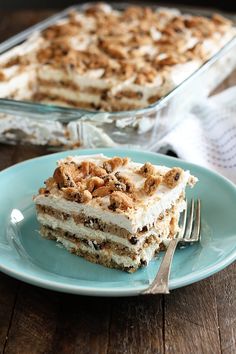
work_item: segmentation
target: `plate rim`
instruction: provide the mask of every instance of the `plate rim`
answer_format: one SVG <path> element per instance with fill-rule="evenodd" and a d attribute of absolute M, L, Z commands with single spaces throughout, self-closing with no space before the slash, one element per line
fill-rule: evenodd
<path fill-rule="evenodd" d="M 45 279 L 44 276 L 32 275 L 28 274 L 24 269 L 20 271 L 13 270 L 9 267 L 4 266 L 0 259 L 0 271 L 12 277 L 30 284 L 44 288 L 56 291 L 67 293 L 94 296 L 127 296 L 140 295 L 147 286 L 146 284 L 134 286 L 130 286 L 123 288 L 109 286 L 100 288 L 89 285 L 83 285 L 77 284 L 75 285 L 52 280 Z M 205 167 L 173 157 L 145 150 L 122 148 L 116 148 L 79 149 L 62 151 L 32 158 L 15 164 L 5 169 L 0 172 L 0 178 L 5 174 L 14 172 L 14 170 L 21 168 L 21 166 L 30 165 L 32 162 L 42 160 L 48 160 L 59 157 L 62 158 L 71 154 L 74 155 L 83 155 L 104 153 L 133 154 L 144 156 L 148 155 L 158 159 L 165 160 L 174 163 L 174 162 L 186 165 L 190 169 L 193 167 L 199 169 L 208 174 L 217 178 L 230 187 L 236 192 L 236 186 L 230 180 L 216 172 Z M 223 259 L 217 263 L 204 268 L 198 271 L 194 276 L 190 273 L 182 277 L 177 280 L 173 279 L 170 282 L 170 290 L 189 285 L 209 277 L 223 269 L 236 260 L 236 245 L 235 248 Z M 90 280 L 90 284 L 94 281 Z M 83 279 L 81 283 L 85 282 Z M 4 228 L 2 232 L 5 232 Z"/>

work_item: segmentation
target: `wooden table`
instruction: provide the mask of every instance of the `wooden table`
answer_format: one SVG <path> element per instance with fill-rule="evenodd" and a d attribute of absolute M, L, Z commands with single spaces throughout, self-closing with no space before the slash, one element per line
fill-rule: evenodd
<path fill-rule="evenodd" d="M 44 353 L 118 354 L 131 353 L 138 354 L 161 353 L 186 354 L 211 353 L 236 354 L 236 263 L 235 263 L 219 273 L 205 280 L 184 288 L 176 290 L 167 296 L 136 297 L 126 298 L 98 298 L 75 296 L 49 291 L 25 284 L 0 273 L 0 352 L 25 354 Z M 0 41 L 5 38 L 49 15 L 52 11 L 22 12 L 0 13 Z M 48 153 L 44 147 L 9 146 L 1 144 L 0 149 L 0 170 L 17 162 Z M 231 78 L 224 85 L 230 84 Z"/>

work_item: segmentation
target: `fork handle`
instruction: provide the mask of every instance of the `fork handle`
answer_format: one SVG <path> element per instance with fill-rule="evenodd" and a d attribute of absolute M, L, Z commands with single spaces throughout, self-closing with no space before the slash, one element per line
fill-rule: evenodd
<path fill-rule="evenodd" d="M 168 247 L 156 276 L 154 280 L 151 284 L 143 293 L 144 294 L 168 294 L 169 292 L 169 285 L 168 287 L 170 271 L 172 263 L 174 253 L 176 249 L 177 245 L 180 240 L 180 238 L 176 238 L 176 239 L 171 240 Z"/>

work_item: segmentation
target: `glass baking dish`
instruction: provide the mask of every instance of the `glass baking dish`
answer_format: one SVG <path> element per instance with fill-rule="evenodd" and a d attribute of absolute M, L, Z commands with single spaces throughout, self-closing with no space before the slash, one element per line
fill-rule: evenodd
<path fill-rule="evenodd" d="M 50 105 L 6 99 L 0 99 L 0 141 L 6 143 L 26 143 L 40 145 L 44 145 L 58 149 L 76 147 L 88 148 L 107 147 L 133 147 L 154 150 L 158 142 L 162 138 L 177 124 L 183 119 L 183 112 L 189 111 L 201 98 L 205 97 L 225 79 L 236 67 L 236 36 L 219 51 L 179 85 L 155 103 L 143 109 L 129 111 L 111 112 L 90 111 L 74 108 L 67 108 Z M 66 17 L 71 10 L 82 10 L 86 4 L 71 7 L 37 24 L 9 39 L 0 45 L 0 54 L 3 53 L 26 40 L 34 31 L 41 31 L 54 23 L 59 19 Z M 191 8 L 177 7 L 183 12 L 206 16 L 209 12 Z M 123 9 L 132 4 L 121 3 L 111 4 L 113 8 Z"/>

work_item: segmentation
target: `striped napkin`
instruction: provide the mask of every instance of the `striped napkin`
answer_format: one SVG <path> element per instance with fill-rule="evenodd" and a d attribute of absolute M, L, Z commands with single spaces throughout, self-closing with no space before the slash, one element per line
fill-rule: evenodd
<path fill-rule="evenodd" d="M 236 183 L 236 85 L 216 95 L 206 99 L 194 107 L 191 112 L 186 114 L 181 124 L 179 125 L 160 141 L 157 148 L 159 152 L 164 153 L 168 150 L 172 150 L 176 153 L 178 157 L 184 160 L 195 163 L 216 171 L 223 175 L 235 183 Z"/>

